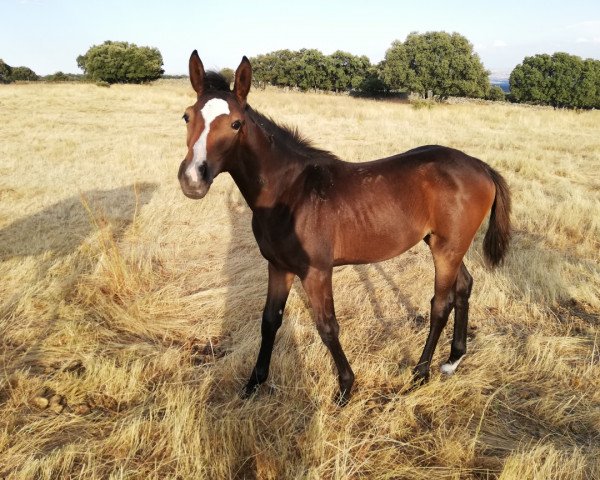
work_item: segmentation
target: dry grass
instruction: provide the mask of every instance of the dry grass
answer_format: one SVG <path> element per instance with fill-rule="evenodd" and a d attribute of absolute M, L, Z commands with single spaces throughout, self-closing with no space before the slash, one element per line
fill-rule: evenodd
<path fill-rule="evenodd" d="M 577 479 L 600 478 L 600 252 L 600 112 L 580 113 L 504 105 L 450 105 L 418 110 L 411 106 L 324 95 L 253 91 L 251 105 L 279 120 L 295 124 L 317 144 L 353 161 L 380 157 L 426 143 L 440 143 L 460 148 L 489 162 L 506 176 L 513 190 L 515 237 L 506 266 L 492 272 L 483 268 L 480 234 L 466 261 L 476 280 L 472 299 L 469 355 L 454 377 L 442 378 L 436 370 L 448 355 L 451 326 L 442 337 L 434 359 L 435 372 L 429 384 L 406 394 L 410 371 L 424 343 L 434 270 L 426 246 L 418 246 L 399 258 L 378 265 L 339 268 L 333 278 L 343 343 L 358 378 L 350 405 L 340 410 L 331 403 L 337 384 L 330 359 L 313 326 L 303 293 L 295 284 L 275 350 L 269 385 L 246 402 L 237 397 L 258 351 L 261 310 L 266 290 L 266 267 L 250 232 L 250 213 L 227 174 L 219 177 L 203 202 L 188 201 L 180 192 L 175 174 L 184 151 L 183 109 L 192 102 L 192 89 L 184 82 L 162 82 L 151 86 L 17 85 L 0 87 L 0 367 L 0 478 L 55 478 L 257 478 L 261 479 L 428 478 Z"/>

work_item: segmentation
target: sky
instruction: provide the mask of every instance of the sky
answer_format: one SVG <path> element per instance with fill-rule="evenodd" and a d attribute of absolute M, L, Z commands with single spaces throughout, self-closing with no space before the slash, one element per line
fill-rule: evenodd
<path fill-rule="evenodd" d="M 41 75 L 57 72 L 80 73 L 75 59 L 93 45 L 109 40 L 131 42 L 141 46 L 157 47 L 162 53 L 166 74 L 186 74 L 190 51 L 198 49 L 206 69 L 236 68 L 244 54 L 249 57 L 279 49 L 317 48 L 327 55 L 338 50 L 368 56 L 373 63 L 380 62 L 393 40 L 404 40 L 409 33 L 441 30 L 460 33 L 469 39 L 486 67 L 494 73 L 507 75 L 525 56 L 562 51 L 588 58 L 600 59 L 600 0 L 545 0 L 464 1 L 420 0 L 410 2 L 385 0 L 355 1 L 298 0 L 293 2 L 266 0 L 241 1 L 235 0 L 187 1 L 127 0 L 0 0 L 0 57 L 11 66 L 28 66 Z"/>

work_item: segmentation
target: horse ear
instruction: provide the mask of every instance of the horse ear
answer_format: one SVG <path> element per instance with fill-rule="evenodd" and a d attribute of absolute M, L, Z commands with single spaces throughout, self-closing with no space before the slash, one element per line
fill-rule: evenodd
<path fill-rule="evenodd" d="M 204 85 L 205 71 L 201 60 L 196 49 L 191 54 L 189 61 L 189 74 L 191 83 L 198 96 L 202 96 Z"/>
<path fill-rule="evenodd" d="M 244 56 L 235 73 L 234 92 L 242 107 L 246 105 L 246 100 L 250 89 L 252 76 L 252 70 L 251 65 L 247 57 Z"/>

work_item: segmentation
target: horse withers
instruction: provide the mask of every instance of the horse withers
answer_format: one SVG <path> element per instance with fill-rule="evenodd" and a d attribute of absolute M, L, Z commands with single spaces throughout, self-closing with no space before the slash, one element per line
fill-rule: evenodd
<path fill-rule="evenodd" d="M 502 176 L 487 164 L 458 150 L 436 145 L 424 146 L 390 157 L 362 163 L 344 162 L 330 152 L 316 148 L 296 131 L 279 125 L 251 108 L 247 102 L 252 74 L 250 62 L 244 57 L 236 71 L 233 91 L 220 75 L 206 71 L 195 50 L 189 60 L 190 81 L 197 94 L 197 102 L 186 109 L 183 116 L 187 124 L 187 154 L 181 163 L 178 176 L 183 193 L 194 200 L 206 195 L 214 178 L 223 171 L 230 174 L 253 213 L 252 228 L 261 253 L 268 262 L 268 289 L 261 327 L 262 339 L 258 358 L 244 391 L 249 396 L 267 379 L 276 333 L 281 324 L 286 301 L 295 276 L 300 278 L 313 310 L 318 333 L 331 353 L 339 374 L 339 403 L 345 403 L 350 397 L 354 374 L 340 344 L 332 290 L 332 271 L 334 266 L 378 262 L 397 256 L 423 239 L 431 249 L 435 267 L 434 295 L 431 301 L 430 330 L 421 357 L 413 372 L 416 382 L 427 381 L 434 350 L 451 311 L 455 309 L 455 324 L 449 359 L 442 367 L 443 373 L 452 374 L 466 353 L 468 310 L 473 280 L 462 260 L 486 215 L 490 212 L 489 226 L 483 242 L 485 258 L 491 267 L 499 264 L 505 255 L 510 239 L 510 192 Z"/>

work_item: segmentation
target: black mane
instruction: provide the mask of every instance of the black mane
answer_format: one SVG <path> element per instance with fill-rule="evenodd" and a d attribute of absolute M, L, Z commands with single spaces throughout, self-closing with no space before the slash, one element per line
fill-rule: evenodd
<path fill-rule="evenodd" d="M 331 152 L 314 147 L 311 141 L 302 135 L 297 128 L 278 124 L 273 119 L 253 110 L 249 105 L 246 112 L 255 123 L 263 130 L 270 140 L 274 142 L 279 146 L 287 149 L 301 156 L 311 160 L 336 160 L 339 158 Z M 229 83 L 220 72 L 210 71 L 205 72 L 204 86 L 206 92 L 231 92 Z"/>
<path fill-rule="evenodd" d="M 266 116 L 248 106 L 247 113 L 254 122 L 264 131 L 268 138 L 278 146 L 286 149 L 302 157 L 312 160 L 339 160 L 337 156 L 331 152 L 313 146 L 312 142 L 301 134 L 297 128 L 279 124 L 275 122 L 272 118 Z"/>

